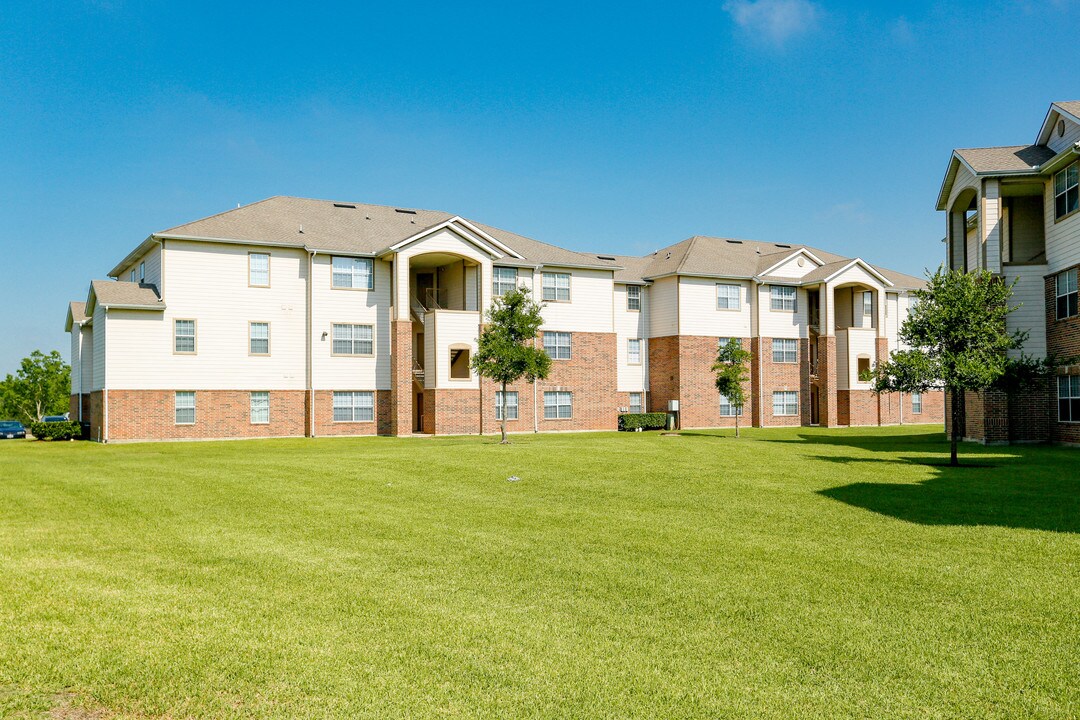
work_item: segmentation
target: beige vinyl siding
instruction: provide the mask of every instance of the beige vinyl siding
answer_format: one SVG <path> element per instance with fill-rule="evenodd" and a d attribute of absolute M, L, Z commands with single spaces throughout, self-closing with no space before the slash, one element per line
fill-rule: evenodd
<path fill-rule="evenodd" d="M 760 305 L 760 327 L 758 331 L 761 337 L 784 338 L 793 338 L 808 337 L 808 300 L 807 291 L 802 288 L 796 288 L 796 312 L 784 311 L 774 311 L 770 309 L 770 285 L 763 284 L 758 287 L 758 301 Z"/>
<path fill-rule="evenodd" d="M 94 371 L 94 335 L 92 326 L 84 325 L 80 334 L 81 341 L 80 360 L 80 368 L 81 372 L 80 385 L 80 392 L 87 393 L 93 389 Z"/>
<path fill-rule="evenodd" d="M 124 268 L 117 280 L 124 281 L 130 281 L 131 272 L 135 271 L 135 281 L 139 282 L 139 269 L 140 263 L 145 263 L 145 283 L 155 285 L 161 290 L 161 245 L 154 245 L 151 249 Z"/>
<path fill-rule="evenodd" d="M 445 228 L 402 249 L 397 253 L 396 282 L 396 302 L 398 319 L 404 320 L 409 318 L 410 302 L 409 261 L 412 257 L 429 253 L 445 253 L 467 258 L 480 264 L 481 272 L 481 290 L 480 306 L 485 308 L 490 305 L 491 295 L 491 265 L 490 256 L 473 242 L 467 240 L 462 236 L 470 234 L 462 230 L 458 232 Z"/>
<path fill-rule="evenodd" d="M 871 388 L 871 383 L 858 381 L 858 355 L 868 356 L 872 367 L 876 360 L 876 333 L 873 329 L 850 328 L 845 331 L 838 331 L 838 366 L 845 365 L 845 371 L 837 375 L 837 389 L 867 390 Z M 846 336 L 844 344 L 846 357 L 844 362 L 840 363 L 840 336 Z"/>
<path fill-rule="evenodd" d="M 1053 182 L 1052 178 L 1046 184 L 1046 193 L 1044 202 L 1046 230 L 1046 257 L 1049 274 L 1080 264 L 1080 213 L 1075 213 L 1059 221 L 1055 221 L 1055 208 L 1053 192 Z"/>
<path fill-rule="evenodd" d="M 544 267 L 541 272 L 570 273 L 570 302 L 545 302 L 543 308 L 543 315 L 545 326 L 562 331 L 576 332 L 613 333 L 613 281 L 612 272 L 607 270 L 589 270 L 577 268 Z M 538 280 L 538 288 L 542 281 Z"/>
<path fill-rule="evenodd" d="M 649 336 L 654 338 L 678 335 L 678 279 L 673 276 L 659 279 L 652 284 L 646 291 L 650 307 L 649 322 Z"/>
<path fill-rule="evenodd" d="M 769 275 L 780 277 L 800 278 L 808 273 L 818 267 L 814 261 L 800 253 L 797 257 L 790 258 L 778 267 L 770 271 Z"/>
<path fill-rule="evenodd" d="M 358 387 L 368 389 L 389 390 L 391 385 L 391 311 L 391 264 L 380 260 L 373 261 L 373 290 L 336 290 L 332 288 L 332 257 L 320 254 L 314 257 L 312 264 L 312 358 L 313 388 L 320 390 L 329 390 Z M 373 357 L 332 356 L 333 338 L 332 324 L 356 324 L 373 326 Z M 275 326 L 275 352 L 278 344 L 277 330 Z"/>
<path fill-rule="evenodd" d="M 106 313 L 103 307 L 99 304 L 95 304 L 93 316 L 93 372 L 90 391 L 99 391 L 105 387 L 106 377 L 106 336 L 108 331 Z"/>
<path fill-rule="evenodd" d="M 163 312 L 109 311 L 109 389 L 221 389 L 260 390 L 304 389 L 306 382 L 306 295 L 307 253 L 298 249 L 275 249 L 272 254 L 272 288 L 252 288 L 248 286 L 248 252 L 256 248 L 249 246 L 177 241 L 168 241 L 165 250 L 169 274 L 168 308 Z M 190 355 L 173 353 L 173 319 L 188 318 L 197 320 L 197 353 Z M 248 326 L 251 321 L 269 322 L 273 336 L 270 356 L 249 356 Z"/>
<path fill-rule="evenodd" d="M 1007 316 L 1007 329 L 1011 332 L 1018 330 L 1028 331 L 1029 335 L 1022 349 L 1009 350 L 1010 357 L 1018 358 L 1022 351 L 1035 357 L 1046 357 L 1046 314 L 1045 285 L 1044 276 L 1048 273 L 1046 265 L 1008 265 L 1002 270 L 1006 283 L 1018 282 L 1013 290 L 1012 304 L 1020 307 Z"/>
<path fill-rule="evenodd" d="M 988 179 L 984 184 L 984 196 L 981 202 L 980 222 L 979 226 L 981 235 L 979 239 L 980 253 L 982 257 L 982 262 L 980 266 L 996 273 L 1001 272 L 1001 209 L 1000 186 L 997 179 Z"/>
<path fill-rule="evenodd" d="M 1065 123 L 1065 132 L 1063 136 L 1059 136 L 1057 132 L 1057 122 L 1054 123 L 1050 138 L 1047 142 L 1047 146 L 1056 153 L 1059 153 L 1080 141 L 1080 125 L 1067 118 L 1062 118 Z"/>
<path fill-rule="evenodd" d="M 886 294 L 886 305 L 885 330 L 888 341 L 888 348 L 890 352 L 895 352 L 898 348 L 898 330 L 900 322 L 899 313 L 900 313 L 899 298 L 899 294 L 890 292 Z"/>
<path fill-rule="evenodd" d="M 707 278 L 679 277 L 679 300 L 678 304 L 680 335 L 727 337 L 751 337 L 751 287 L 749 281 L 729 280 L 719 280 Z M 724 309 L 717 309 L 717 284 L 736 285 L 740 290 L 740 306 L 738 310 Z"/>
<path fill-rule="evenodd" d="M 479 389 L 479 380 L 475 372 L 471 372 L 468 380 L 450 379 L 450 345 L 467 344 L 470 349 L 470 357 L 475 355 L 480 318 L 479 313 L 475 312 L 441 310 L 425 314 L 425 388 Z M 427 334 L 432 332 L 434 327 L 434 343 L 429 345 Z M 431 369 L 434 365 L 434 386 L 426 381 L 432 377 Z"/>
<path fill-rule="evenodd" d="M 842 390 L 849 390 L 848 375 L 850 363 L 850 353 L 849 336 L 846 330 L 837 330 L 836 335 L 836 360 L 837 368 L 836 373 L 837 389 Z"/>
<path fill-rule="evenodd" d="M 622 392 L 638 392 L 646 390 L 648 386 L 648 320 L 649 306 L 646 288 L 642 288 L 641 311 L 627 311 L 626 306 L 626 284 L 614 284 L 614 320 L 617 337 L 617 391 Z M 641 364 L 633 365 L 628 364 L 628 341 L 634 338 L 641 338 Z"/>
<path fill-rule="evenodd" d="M 968 170 L 969 169 L 961 162 L 958 167 L 948 201 L 947 209 L 951 210 L 957 197 L 966 190 L 971 189 L 979 190 L 980 184 L 976 176 Z"/>
<path fill-rule="evenodd" d="M 895 336 L 890 336 L 891 342 L 890 347 L 896 350 L 907 350 L 911 348 L 899 338 L 899 328 L 902 327 L 910 312 L 912 305 L 912 298 L 907 291 L 898 294 L 897 302 L 898 316 L 897 323 L 898 327 Z"/>
<path fill-rule="evenodd" d="M 73 323 L 69 338 L 70 342 L 70 394 L 75 395 L 80 394 L 82 372 L 81 371 L 81 351 L 82 347 L 81 338 L 81 330 L 79 325 Z"/>
<path fill-rule="evenodd" d="M 969 271 L 973 271 L 979 268 L 979 255 L 978 222 L 966 230 L 965 237 L 965 252 L 966 266 Z"/>

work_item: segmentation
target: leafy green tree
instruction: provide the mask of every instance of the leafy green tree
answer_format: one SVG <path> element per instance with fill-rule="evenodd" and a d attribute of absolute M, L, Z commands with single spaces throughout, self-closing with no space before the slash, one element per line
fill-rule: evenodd
<path fill-rule="evenodd" d="M 740 418 L 746 399 L 746 394 L 744 385 L 749 379 L 748 365 L 751 358 L 751 353 L 743 348 L 739 340 L 732 338 L 724 345 L 719 348 L 717 358 L 711 369 L 715 374 L 715 384 L 719 393 L 727 398 L 730 405 L 735 406 L 735 436 L 740 437 Z"/>
<path fill-rule="evenodd" d="M 488 313 L 488 323 L 483 329 L 478 340 L 478 350 L 471 363 L 474 370 L 480 375 L 499 383 L 501 388 L 501 444 L 508 443 L 506 430 L 507 412 L 507 385 L 524 377 L 531 383 L 547 377 L 551 366 L 551 358 L 533 343 L 543 322 L 540 305 L 532 299 L 527 288 L 519 287 L 494 299 Z"/>
<path fill-rule="evenodd" d="M 30 356 L 23 359 L 15 375 L 9 374 L 0 384 L 0 417 L 12 417 L 27 423 L 39 421 L 46 415 L 58 415 L 68 412 L 70 393 L 70 366 L 64 362 L 59 352 L 53 351 L 46 355 L 36 349 Z"/>
<path fill-rule="evenodd" d="M 875 371 L 874 388 L 876 392 L 922 392 L 943 386 L 952 398 L 950 465 L 957 466 L 962 403 L 957 400 L 967 391 L 982 391 L 998 385 L 1010 366 L 1006 351 L 1020 347 L 1027 336 L 1024 332 L 1008 333 L 1005 318 L 1016 308 L 1009 305 L 1013 287 L 987 271 L 967 272 L 940 268 L 929 278 L 926 289 L 913 291 L 916 302 L 898 335 L 911 349 L 893 353 L 889 360 L 879 364 Z"/>

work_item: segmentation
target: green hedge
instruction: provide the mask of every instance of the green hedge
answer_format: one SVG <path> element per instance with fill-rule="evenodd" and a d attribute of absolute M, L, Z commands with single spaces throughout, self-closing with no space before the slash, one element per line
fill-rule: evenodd
<path fill-rule="evenodd" d="M 29 432 L 36 438 L 40 440 L 67 440 L 81 437 L 82 433 L 80 423 L 73 421 L 64 421 L 62 422 L 32 422 L 29 426 Z"/>
<path fill-rule="evenodd" d="M 667 421 L 667 414 L 662 412 L 654 412 L 650 413 L 624 414 L 618 416 L 618 426 L 619 430 L 634 430 L 641 428 L 646 430 L 659 429 L 665 429 Z"/>

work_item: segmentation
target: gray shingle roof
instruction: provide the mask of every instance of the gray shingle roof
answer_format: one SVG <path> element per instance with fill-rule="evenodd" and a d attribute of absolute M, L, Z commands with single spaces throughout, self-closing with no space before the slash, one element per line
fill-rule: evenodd
<path fill-rule="evenodd" d="M 1040 165 L 1053 157 L 1055 153 L 1044 145 L 1018 146 L 958 149 L 954 151 L 977 173 L 1000 172 L 1019 172 L 1031 170 L 1033 166 Z"/>
<path fill-rule="evenodd" d="M 73 323 L 81 323 L 88 319 L 85 312 L 86 303 L 73 301 L 69 303 L 69 310 Z"/>
<path fill-rule="evenodd" d="M 123 281 L 93 280 L 91 284 L 91 292 L 97 303 L 102 305 L 159 310 L 164 310 L 165 304 L 160 301 L 155 285 L 135 283 Z"/>
<path fill-rule="evenodd" d="M 1059 102 L 1053 103 L 1062 109 L 1076 117 L 1080 117 L 1080 101 L 1061 101 Z"/>

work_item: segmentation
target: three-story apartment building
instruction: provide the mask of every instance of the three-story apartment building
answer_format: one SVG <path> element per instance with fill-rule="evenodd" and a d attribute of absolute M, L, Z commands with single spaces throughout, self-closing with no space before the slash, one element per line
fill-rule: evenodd
<path fill-rule="evenodd" d="M 491 432 L 500 420 L 497 388 L 471 371 L 470 362 L 491 299 L 520 284 L 544 302 L 541 344 L 554 361 L 550 378 L 508 388 L 507 424 L 515 431 L 614 430 L 619 413 L 677 408 L 682 428 L 734 425 L 736 409 L 716 393 L 710 368 L 720 343 L 735 337 L 752 351 L 750 401 L 742 410 L 743 421 L 759 426 L 820 424 L 830 426 L 942 421 L 943 394 L 875 396 L 866 377 L 872 367 L 897 346 L 897 330 L 907 312 L 909 291 L 921 286 L 921 280 L 806 246 L 696 236 L 644 257 L 587 254 L 564 249 L 442 212 L 284 197 L 275 197 L 151 235 L 108 273 L 114 280 L 92 281 L 86 301 L 70 303 L 73 417 L 89 419 L 93 438 L 103 441 L 210 438 Z"/>
<path fill-rule="evenodd" d="M 1024 347 L 1011 352 L 1017 356 L 1022 352 L 1035 357 L 1077 358 L 1080 354 L 1080 320 L 1077 309 L 1077 275 L 1080 258 L 1080 200 L 1078 196 L 1078 169 L 1080 165 L 1080 101 L 1052 103 L 1032 145 L 960 149 L 953 151 L 937 202 L 937 209 L 947 213 L 947 258 L 950 269 L 987 270 L 1014 284 L 1014 300 L 1018 308 L 1009 316 L 1008 328 L 1029 333 Z M 964 437 L 987 443 L 1046 441 L 1080 443 L 1080 366 L 1062 365 L 1049 388 L 1027 391 L 1010 397 L 1001 392 L 968 393 L 964 398 Z"/>

